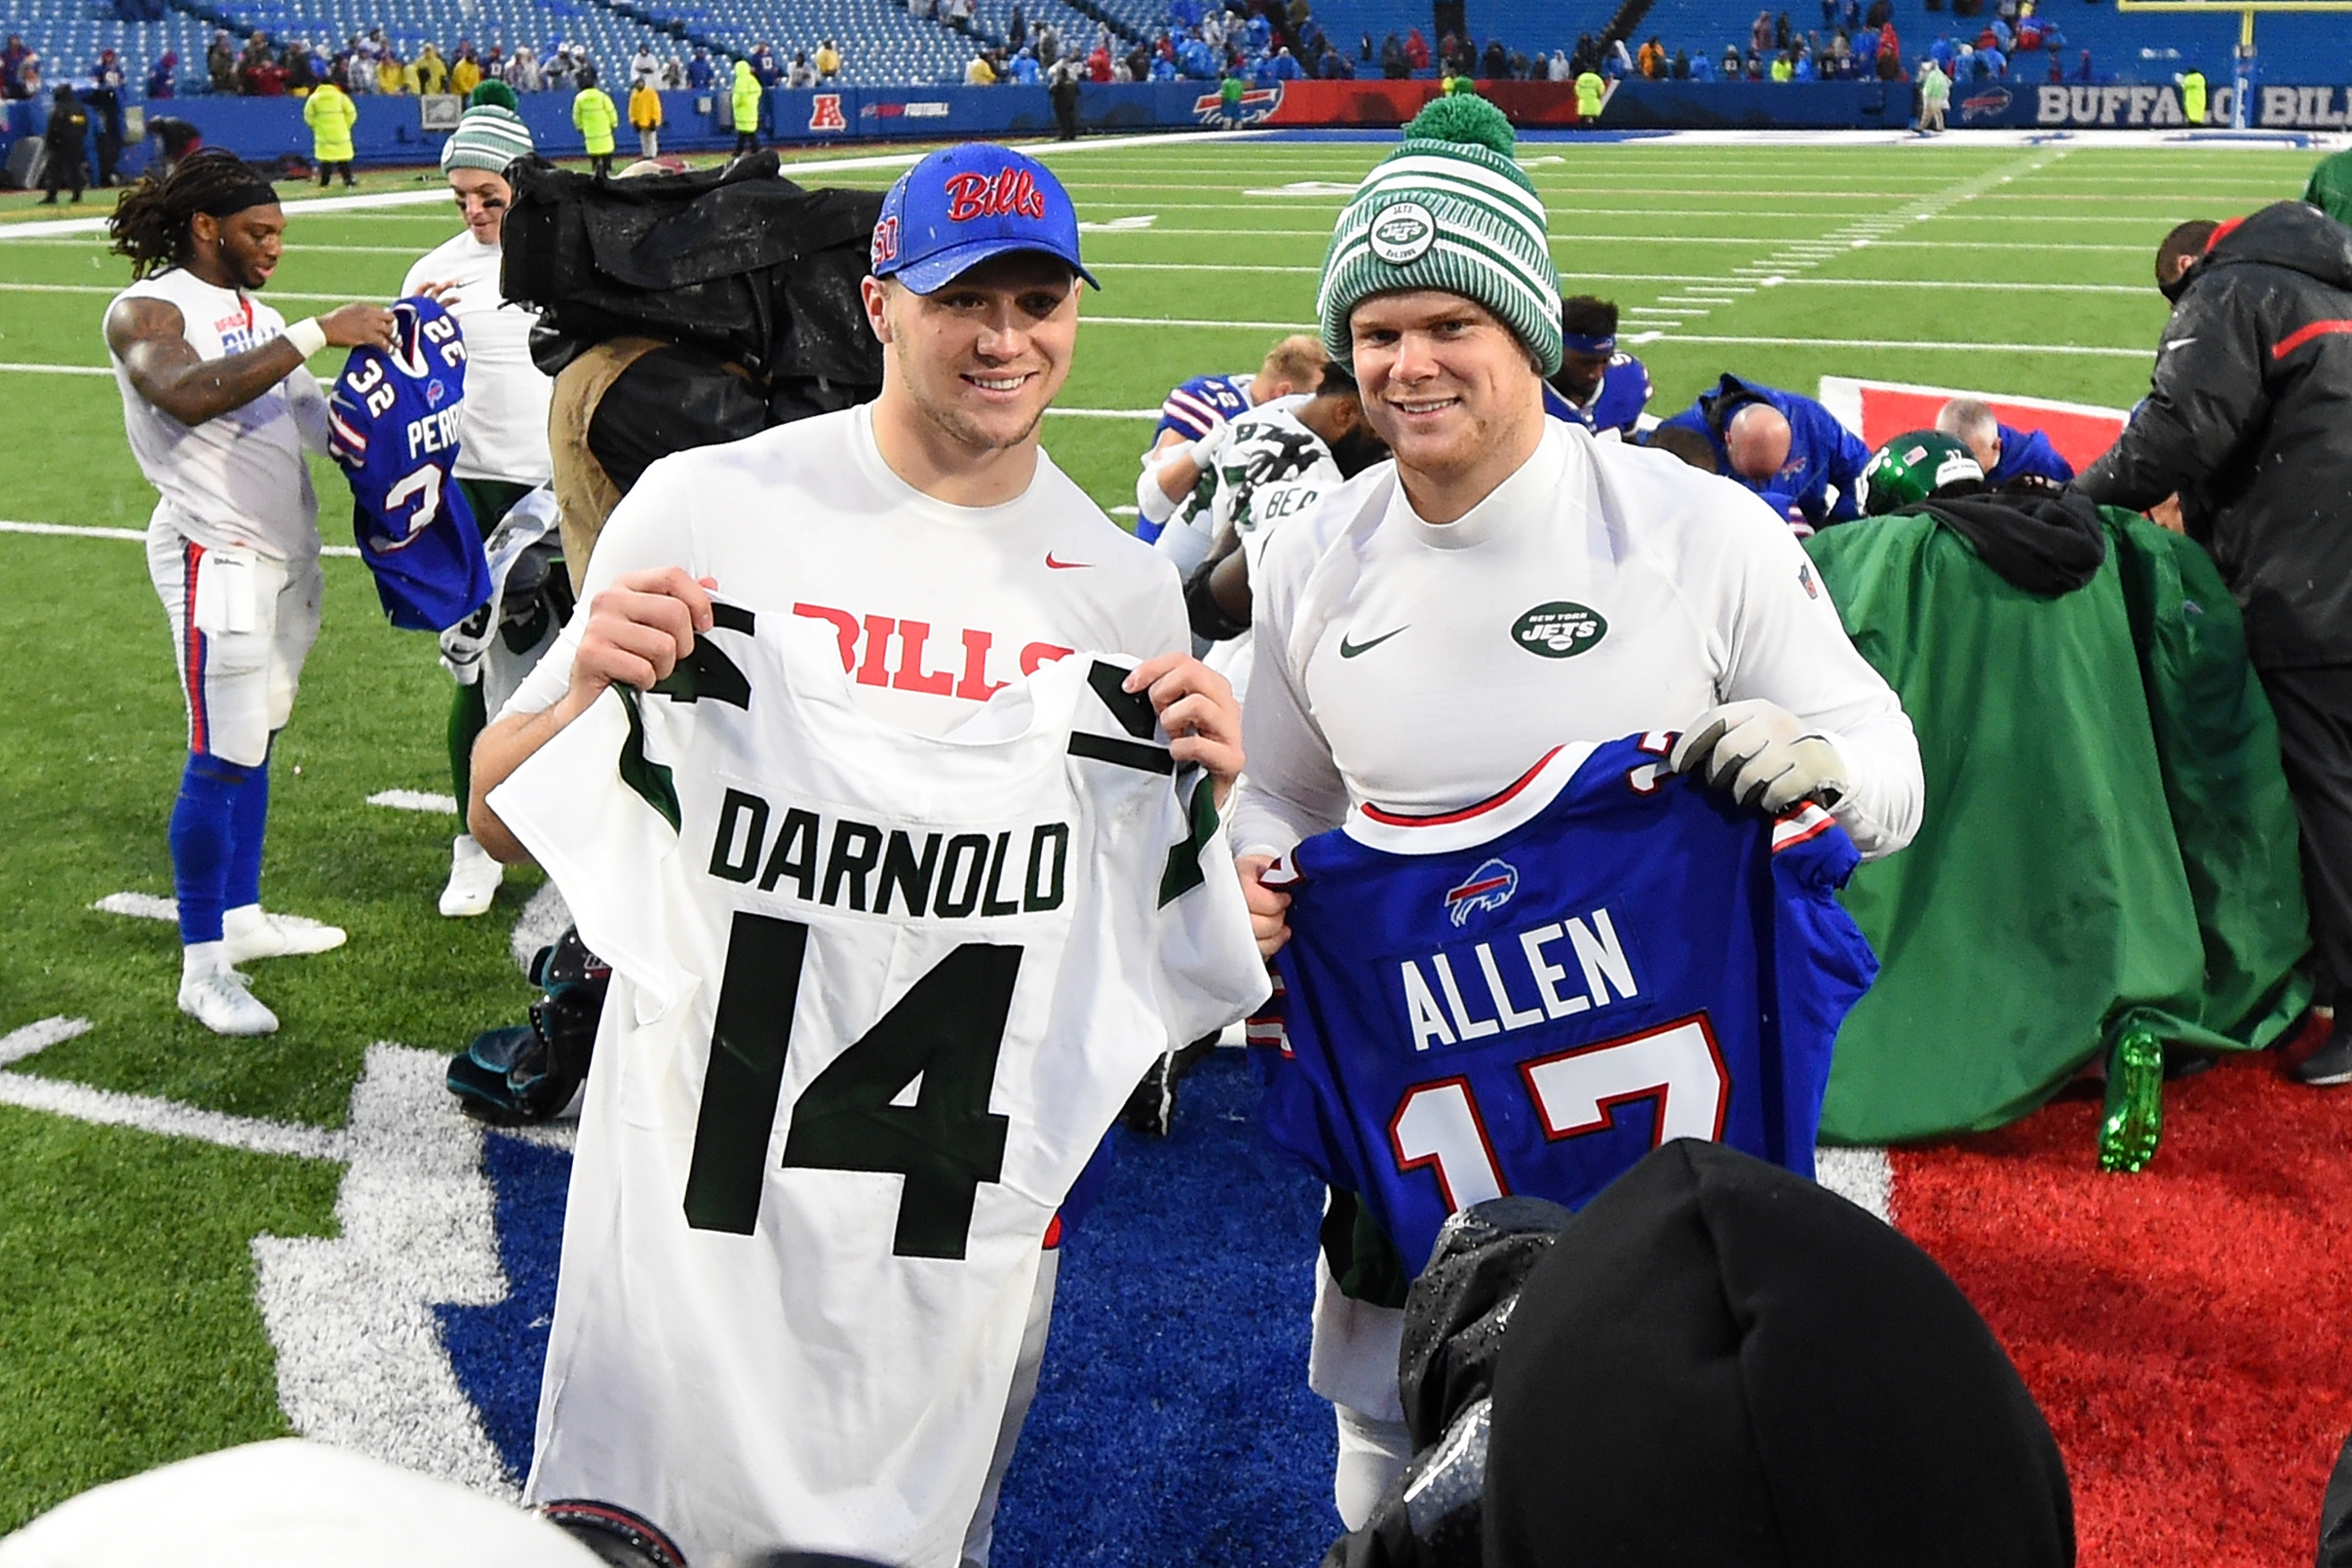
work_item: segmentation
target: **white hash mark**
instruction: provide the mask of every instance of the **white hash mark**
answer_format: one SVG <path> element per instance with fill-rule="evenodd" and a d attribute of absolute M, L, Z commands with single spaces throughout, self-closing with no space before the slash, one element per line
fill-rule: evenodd
<path fill-rule="evenodd" d="M 379 791 L 366 797 L 366 803 L 373 806 L 429 814 L 457 815 L 459 805 L 452 795 L 396 788 Z"/>

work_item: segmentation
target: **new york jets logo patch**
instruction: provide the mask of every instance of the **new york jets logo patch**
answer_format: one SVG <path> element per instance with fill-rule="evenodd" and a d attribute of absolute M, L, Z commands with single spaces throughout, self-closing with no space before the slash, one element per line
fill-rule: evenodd
<path fill-rule="evenodd" d="M 1526 651 L 1547 658 L 1565 659 L 1590 650 L 1605 636 L 1608 625 L 1603 617 L 1589 607 L 1569 601 L 1552 601 L 1530 608 L 1514 623 L 1511 633 L 1516 644 Z"/>
<path fill-rule="evenodd" d="M 1369 236 L 1370 249 L 1378 258 L 1392 265 L 1403 266 L 1421 258 L 1431 248 L 1437 235 L 1437 225 L 1431 212 L 1418 202 L 1392 203 L 1373 217 Z"/>

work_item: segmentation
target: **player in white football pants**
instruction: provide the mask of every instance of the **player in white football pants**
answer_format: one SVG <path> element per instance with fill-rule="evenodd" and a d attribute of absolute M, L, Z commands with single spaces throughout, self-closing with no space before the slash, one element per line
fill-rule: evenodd
<path fill-rule="evenodd" d="M 1286 897 L 1256 883 L 1267 861 L 1367 801 L 1418 817 L 1459 810 L 1500 791 L 1553 746 L 1667 729 L 1684 733 L 1672 760 L 1773 813 L 1808 797 L 1831 807 L 1866 858 L 1898 851 L 1916 830 L 1923 787 L 1915 739 L 1893 692 L 1851 646 L 1801 548 L 1770 511 L 1736 484 L 1543 416 L 1543 378 L 1562 363 L 1561 305 L 1540 199 L 1508 155 L 1508 123 L 1480 99 L 1433 103 L 1342 212 L 1326 262 L 1319 301 L 1327 349 L 1356 371 L 1369 419 L 1396 455 L 1332 491 L 1271 539 L 1252 573 L 1256 651 L 1245 730 L 1251 759 L 1232 832 L 1264 952 L 1287 940 Z M 1396 1385 L 1401 1311 L 1347 1295 L 1320 1257 L 1310 1383 L 1339 1407 L 1339 1511 L 1354 1529 L 1410 1455 Z"/>
<path fill-rule="evenodd" d="M 326 402 L 303 363 L 326 345 L 389 344 L 392 313 L 358 303 L 291 325 L 254 296 L 277 266 L 286 222 L 272 186 L 228 153 L 200 154 L 127 192 L 109 221 L 116 251 L 132 258 L 135 281 L 111 303 L 103 325 L 132 451 L 159 497 L 147 536 L 151 576 L 165 608 L 189 716 L 188 756 L 170 828 L 183 964 L 177 1006 L 216 1034 L 247 1035 L 275 1031 L 277 1016 L 251 994 L 236 965 L 260 958 L 325 951 L 345 940 L 340 929 L 264 913 L 258 898 L 272 740 L 289 718 L 302 665 L 318 631 L 322 584 L 316 504 L 303 454 L 326 449 Z"/>
<path fill-rule="evenodd" d="M 1222 795 L 1240 771 L 1239 713 L 1226 682 L 1190 657 L 1180 590 L 1172 566 L 1114 525 L 1040 448 L 1040 420 L 1068 374 L 1078 323 L 1080 264 L 1074 210 L 1046 168 L 1005 149 L 976 142 L 928 157 L 895 186 L 876 230 L 865 305 L 885 353 L 884 388 L 875 402 L 653 464 L 616 510 L 598 541 L 573 622 L 476 746 L 470 822 L 476 838 L 504 860 L 524 854 L 484 797 L 616 683 L 642 689 L 667 676 L 713 625 L 713 593 L 792 605 L 792 614 L 831 626 L 858 708 L 913 731 L 945 734 L 1002 686 L 1078 648 L 1121 652 L 1142 659 L 1128 684 L 1149 694 L 1179 762 L 1205 766 Z M 993 1498 L 1033 1389 L 1045 1335 L 1028 1333 L 995 1461 L 960 1553 L 965 1563 L 986 1562 Z M 687 531 L 725 559 L 702 582 L 679 567 Z M 1042 1331 L 1056 1271 L 1042 1269 L 1029 1323 Z M 655 1520 L 691 1540 L 697 1519 Z M 679 1485 L 690 1488 L 694 1455 L 679 1454 Z"/>

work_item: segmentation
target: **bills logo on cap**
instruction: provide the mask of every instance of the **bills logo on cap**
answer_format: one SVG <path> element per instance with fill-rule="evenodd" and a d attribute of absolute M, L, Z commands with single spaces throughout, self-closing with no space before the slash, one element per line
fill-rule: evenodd
<path fill-rule="evenodd" d="M 1407 265 L 1426 254 L 1436 241 L 1437 225 L 1431 212 L 1418 202 L 1392 203 L 1373 216 L 1369 232 L 1369 246 L 1376 257 L 1392 265 Z"/>
<path fill-rule="evenodd" d="M 1479 865 L 1463 883 L 1446 891 L 1444 900 L 1452 925 L 1460 929 L 1474 910 L 1498 910 L 1515 896 L 1519 885 L 1519 874 L 1514 866 L 1498 859 L 1489 859 Z"/>
<path fill-rule="evenodd" d="M 1032 174 L 1026 169 L 1007 168 L 990 176 L 973 172 L 956 173 L 945 183 L 948 220 L 958 224 L 979 218 L 1014 215 L 1040 220 L 1046 216 L 1046 202 Z"/>
<path fill-rule="evenodd" d="M 1078 223 L 1074 206 L 1051 170 L 1012 148 L 973 141 L 932 153 L 900 177 L 886 194 L 869 248 L 873 276 L 894 279 L 917 294 L 928 294 L 993 257 L 1017 253 L 1042 254 L 1059 259 L 1086 284 L 1097 285 L 1080 260 Z"/>

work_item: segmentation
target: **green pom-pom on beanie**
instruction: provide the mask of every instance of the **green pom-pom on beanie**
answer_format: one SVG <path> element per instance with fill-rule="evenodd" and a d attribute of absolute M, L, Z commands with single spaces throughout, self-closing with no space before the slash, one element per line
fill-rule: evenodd
<path fill-rule="evenodd" d="M 1375 294 L 1429 288 L 1458 294 L 1484 306 L 1520 337 L 1546 376 L 1558 372 L 1562 357 L 1560 285 L 1550 254 L 1545 210 L 1529 178 L 1513 158 L 1517 138 L 1507 118 L 1494 104 L 1472 94 L 1436 97 L 1406 127 L 1404 144 L 1366 177 L 1336 222 L 1319 287 L 1318 316 L 1327 352 L 1337 362 L 1353 365 L 1349 317 L 1358 303 Z"/>
<path fill-rule="evenodd" d="M 1424 140 L 1482 145 L 1506 159 L 1514 156 L 1517 136 L 1506 115 L 1490 101 L 1474 94 L 1464 93 L 1433 99 L 1404 129 L 1407 141 Z"/>
<path fill-rule="evenodd" d="M 503 81 L 485 80 L 477 85 L 468 96 L 467 103 L 468 108 L 485 105 L 492 105 L 519 113 L 520 106 L 519 99 L 514 90 Z"/>

